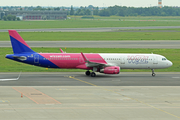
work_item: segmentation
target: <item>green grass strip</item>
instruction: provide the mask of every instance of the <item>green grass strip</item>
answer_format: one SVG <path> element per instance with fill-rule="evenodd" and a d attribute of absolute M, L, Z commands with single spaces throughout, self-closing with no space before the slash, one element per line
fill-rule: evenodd
<path fill-rule="evenodd" d="M 122 17 L 121 21 L 118 19 L 104 20 L 103 17 L 100 17 L 100 19 L 88 20 L 83 20 L 79 18 L 74 18 L 70 20 L 51 21 L 0 21 L 0 29 L 30 29 L 47 28 L 86 28 L 103 27 L 132 27 L 149 26 L 178 26 L 180 25 L 180 21 L 144 21 L 135 20 L 131 19 L 128 21 L 127 22 L 125 18 L 124 20 Z M 148 20 L 148 18 L 144 18 L 146 19 Z M 139 19 L 141 20 L 141 18 Z"/>
<path fill-rule="evenodd" d="M 89 40 L 93 41 L 102 40 L 180 40 L 180 32 L 19 32 L 23 39 L 27 41 L 77 41 L 79 40 L 84 41 Z M 7 41 L 10 39 L 9 36 L 8 32 L 0 32 L 0 41 Z"/>

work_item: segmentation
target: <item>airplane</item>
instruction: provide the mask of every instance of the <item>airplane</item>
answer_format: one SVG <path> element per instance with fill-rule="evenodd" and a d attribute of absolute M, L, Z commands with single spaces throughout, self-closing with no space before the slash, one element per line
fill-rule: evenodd
<path fill-rule="evenodd" d="M 96 75 L 95 71 L 96 72 L 98 72 L 106 74 L 118 74 L 120 73 L 120 69 L 151 69 L 152 71 L 152 76 L 156 75 L 154 71 L 154 69 L 160 69 L 167 68 L 173 65 L 172 61 L 167 60 L 164 56 L 156 54 L 140 54 L 114 53 L 65 53 L 61 48 L 60 51 L 62 53 L 38 53 L 32 50 L 28 45 L 18 33 L 16 30 L 9 30 L 8 29 L 12 46 L 12 47 L 14 54 L 8 54 L 7 53 L 6 58 L 19 62 L 21 62 L 32 65 L 48 68 L 70 69 L 81 69 L 88 70 L 84 73 L 88 76 L 95 77 Z"/>

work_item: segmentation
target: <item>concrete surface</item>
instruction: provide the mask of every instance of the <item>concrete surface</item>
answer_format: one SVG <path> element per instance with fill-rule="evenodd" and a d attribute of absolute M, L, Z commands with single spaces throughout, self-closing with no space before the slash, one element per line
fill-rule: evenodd
<path fill-rule="evenodd" d="M 146 26 L 144 27 L 106 27 L 90 28 L 49 28 L 45 29 L 47 28 L 39 29 L 15 29 L 19 32 L 44 32 L 42 31 L 47 32 L 110 32 L 120 30 L 124 30 L 143 29 L 141 30 L 150 29 L 169 29 L 180 28 L 180 26 Z M 0 29 L 0 32 L 8 32 L 8 29 Z"/>
<path fill-rule="evenodd" d="M 19 80 L 17 81 L 4 81 L 0 82 L 0 86 L 92 86 L 93 83 L 94 84 L 100 86 L 180 86 L 180 73 L 178 72 L 174 72 L 170 73 L 166 72 L 155 72 L 157 76 L 153 77 L 151 75 L 151 71 L 149 72 L 121 72 L 120 74 L 116 75 L 107 75 L 99 73 L 98 72 L 96 77 L 94 77 L 86 76 L 84 72 L 62 72 L 56 73 L 52 72 L 47 73 L 47 72 L 28 73 L 22 73 Z M 19 74 L 20 73 L 0 73 L 0 79 L 4 79 L 17 78 Z M 87 84 L 87 83 L 91 83 L 91 84 Z"/>
<path fill-rule="evenodd" d="M 60 120 L 58 119 L 67 120 L 176 120 L 180 119 L 180 82 L 180 73 L 163 73 L 157 72 L 157 77 L 152 77 L 150 72 L 146 73 L 139 72 L 137 73 L 131 73 L 125 72 L 115 76 L 98 74 L 96 78 L 88 77 L 81 72 L 77 73 L 23 73 L 18 81 L 0 81 L 0 119 L 5 120 Z M 11 78 L 16 78 L 19 73 L 0 73 L 0 79 Z"/>
<path fill-rule="evenodd" d="M 72 48 L 159 48 L 176 49 L 180 49 L 180 40 L 145 40 L 138 41 L 138 40 L 135 41 L 131 40 L 127 40 L 125 41 L 26 41 L 29 46 L 32 47 L 60 47 L 65 48 L 63 47 Z M 0 47 L 11 47 L 11 45 L 10 41 L 0 41 Z"/>

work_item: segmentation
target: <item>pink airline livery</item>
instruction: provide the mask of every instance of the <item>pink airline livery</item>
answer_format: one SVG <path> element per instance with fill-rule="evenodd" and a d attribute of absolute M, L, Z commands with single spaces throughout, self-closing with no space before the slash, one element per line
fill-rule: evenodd
<path fill-rule="evenodd" d="M 61 53 L 37 53 L 33 51 L 18 33 L 14 30 L 9 30 L 9 33 L 13 50 L 14 54 L 10 54 L 6 55 L 6 58 L 16 61 L 37 66 L 48 68 L 72 69 L 81 69 L 88 70 L 84 73 L 88 76 L 95 77 L 96 75 L 95 71 L 96 72 L 98 72 L 106 74 L 118 74 L 120 73 L 120 69 L 151 69 L 152 71 L 152 76 L 156 76 L 155 75 L 154 69 L 158 69 L 167 68 L 171 66 L 172 66 L 172 62 L 166 59 L 164 56 L 156 54 L 135 54 L 111 53 L 113 54 L 107 53 L 65 53 L 60 49 Z"/>

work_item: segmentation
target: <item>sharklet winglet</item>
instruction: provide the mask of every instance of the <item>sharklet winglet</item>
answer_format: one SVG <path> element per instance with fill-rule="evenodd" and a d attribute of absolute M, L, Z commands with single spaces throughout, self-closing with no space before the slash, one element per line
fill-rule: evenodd
<path fill-rule="evenodd" d="M 64 53 L 64 51 L 60 48 L 61 53 Z"/>
<path fill-rule="evenodd" d="M 89 61 L 83 53 L 81 51 L 81 54 L 85 62 L 89 62 Z"/>

